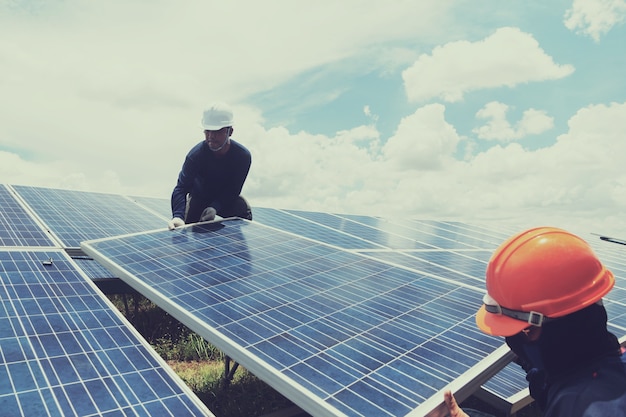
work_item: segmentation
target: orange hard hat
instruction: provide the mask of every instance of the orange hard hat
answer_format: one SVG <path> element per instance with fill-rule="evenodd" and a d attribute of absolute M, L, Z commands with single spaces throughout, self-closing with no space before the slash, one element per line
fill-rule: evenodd
<path fill-rule="evenodd" d="M 572 313 L 599 301 L 610 291 L 614 284 L 614 275 L 604 267 L 591 248 L 583 239 L 562 229 L 550 227 L 540 227 L 528 230 L 513 236 L 503 243 L 492 255 L 486 271 L 486 283 L 487 293 L 476 316 L 477 325 L 485 333 L 500 336 L 513 336 L 531 325 L 540 326 L 546 322 Z"/>

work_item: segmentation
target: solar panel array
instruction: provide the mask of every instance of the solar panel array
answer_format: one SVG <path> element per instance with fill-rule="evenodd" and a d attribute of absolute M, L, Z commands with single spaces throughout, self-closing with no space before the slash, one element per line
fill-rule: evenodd
<path fill-rule="evenodd" d="M 484 269 L 493 250 L 517 229 L 500 225 L 402 219 L 263 208 L 253 208 L 254 222 L 233 219 L 167 231 L 165 225 L 170 216 L 169 200 L 21 186 L 0 186 L 0 249 L 2 267 L 24 275 L 4 288 L 2 310 L 11 326 L 0 327 L 1 376 L 0 389 L 0 405 L 43 407 L 52 415 L 93 413 L 101 415 L 153 414 L 153 407 L 189 411 L 189 416 L 209 413 L 118 313 L 94 287 L 92 282 L 121 278 L 314 416 L 404 416 L 441 415 L 442 389 L 451 388 L 461 398 L 481 392 L 513 411 L 529 402 L 524 376 L 516 365 L 507 364 L 511 356 L 501 340 L 478 332 L 473 318 L 484 291 Z M 618 279 L 616 287 L 605 299 L 612 331 L 621 337 L 626 335 L 626 301 L 624 247 L 585 236 Z M 94 300 L 93 310 L 113 314 L 113 324 L 85 307 L 51 313 L 60 319 L 48 324 L 30 309 L 14 312 L 14 305 L 58 305 L 81 298 Z M 75 380 L 60 374 L 53 364 L 72 361 L 56 333 L 71 333 L 78 344 L 91 371 L 79 372 Z M 127 349 L 147 358 L 135 369 L 119 370 L 117 351 Z M 116 336 L 110 349 L 90 334 L 125 333 L 132 346 L 115 347 Z M 171 388 L 146 390 L 124 380 L 126 375 L 152 375 L 148 385 Z M 19 279 L 29 282 L 38 279 L 38 296 L 33 298 Z M 85 393 L 89 399 L 84 409 L 71 405 Z M 14 383 L 26 368 L 27 383 Z M 70 323 L 81 330 L 58 328 L 59 323 Z M 129 395 L 123 384 L 140 390 Z M 58 292 L 41 294 L 42 289 L 54 288 Z M 33 265 L 24 264 L 21 257 L 29 258 Z M 62 273 L 52 272 L 62 265 Z"/>
<path fill-rule="evenodd" d="M 501 364 L 507 349 L 501 349 L 503 341 L 480 333 L 474 323 L 474 314 L 482 298 L 483 290 L 428 271 L 420 272 L 327 245 L 324 226 L 312 223 L 304 225 L 318 240 L 311 240 L 254 222 L 227 220 L 221 223 L 190 226 L 176 231 L 162 230 L 82 243 L 83 249 L 134 287 L 313 415 L 386 416 L 425 415 L 436 409 L 441 401 L 440 391 L 456 380 L 478 385 Z M 452 258 L 431 255 L 445 252 L 430 245 L 431 262 L 441 258 L 448 265 Z M 379 244 L 387 238 L 378 233 Z M 370 248 L 369 244 L 359 242 L 360 247 Z M 480 362 L 491 355 L 491 361 Z"/>
<path fill-rule="evenodd" d="M 0 186 L 0 216 L 2 220 L 0 234 L 0 408 L 2 416 L 152 416 L 159 415 L 206 416 L 212 414 L 98 289 L 85 271 L 99 278 L 111 277 L 109 272 L 94 261 L 83 257 L 71 258 L 59 237 L 89 235 L 87 224 L 79 224 L 74 229 L 63 207 L 46 206 L 42 201 L 36 211 L 24 201 L 35 196 L 54 196 L 55 190 Z M 80 206 L 81 193 L 71 192 L 76 208 Z M 63 193 L 49 204 L 65 200 L 71 194 Z M 59 219 L 47 225 L 42 219 Z M 106 212 L 106 198 L 102 198 L 103 208 Z"/>

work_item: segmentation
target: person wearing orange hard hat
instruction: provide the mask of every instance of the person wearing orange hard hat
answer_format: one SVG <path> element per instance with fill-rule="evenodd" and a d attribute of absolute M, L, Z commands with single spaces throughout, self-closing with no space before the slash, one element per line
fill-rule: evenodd
<path fill-rule="evenodd" d="M 540 227 L 527 230 L 508 239 L 492 254 L 486 273 L 486 294 L 476 316 L 477 327 L 487 334 L 504 337 L 507 344 L 516 355 L 516 361 L 527 373 L 530 393 L 547 417 L 626 417 L 626 359 L 616 337 L 607 330 L 607 313 L 601 299 L 614 287 L 615 280 L 612 272 L 605 268 L 588 244 L 580 237 L 559 228 Z M 468 416 L 457 404 L 452 394 L 448 390 L 443 396 L 452 417 Z"/>

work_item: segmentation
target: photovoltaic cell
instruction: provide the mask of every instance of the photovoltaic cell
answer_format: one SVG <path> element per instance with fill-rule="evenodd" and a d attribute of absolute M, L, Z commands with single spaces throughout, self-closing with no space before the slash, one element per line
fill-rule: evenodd
<path fill-rule="evenodd" d="M 33 247 L 56 246 L 49 235 L 43 230 L 18 202 L 5 186 L 0 185 L 0 247 L 19 247 L 24 246 Z"/>
<path fill-rule="evenodd" d="M 52 232 L 62 241 L 63 247 L 79 247 L 82 240 L 113 236 L 159 228 L 164 228 L 168 225 L 165 220 L 128 199 L 120 195 L 20 186 L 12 186 L 16 191 L 37 214 Z"/>
<path fill-rule="evenodd" d="M 245 367 L 313 415 L 384 416 L 426 415 L 441 404 L 441 390 L 456 380 L 470 385 L 478 375 L 485 375 L 504 363 L 495 364 L 508 350 L 502 348 L 502 340 L 481 333 L 475 326 L 474 315 L 483 295 L 482 291 L 381 262 L 244 220 L 229 220 L 186 227 L 172 231 L 162 230 L 83 242 L 83 250 Z"/>
<path fill-rule="evenodd" d="M 44 416 L 132 415 L 157 416 L 205 416 L 212 415 L 86 277 L 80 274 L 69 257 L 62 251 L 5 251 L 0 251 L 0 405 L 3 415 Z"/>

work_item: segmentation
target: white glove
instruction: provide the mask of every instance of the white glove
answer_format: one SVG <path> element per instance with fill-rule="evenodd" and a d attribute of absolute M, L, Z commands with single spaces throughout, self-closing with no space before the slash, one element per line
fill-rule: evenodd
<path fill-rule="evenodd" d="M 183 220 L 180 218 L 176 217 L 169 221 L 168 226 L 169 230 L 172 230 L 176 228 L 177 227 L 184 226 L 185 224 L 184 220 Z"/>
<path fill-rule="evenodd" d="M 215 219 L 216 214 L 216 210 L 212 207 L 209 207 L 205 208 L 201 215 L 200 220 L 201 221 L 211 221 Z"/>

